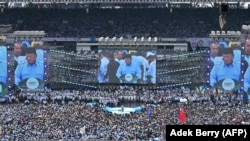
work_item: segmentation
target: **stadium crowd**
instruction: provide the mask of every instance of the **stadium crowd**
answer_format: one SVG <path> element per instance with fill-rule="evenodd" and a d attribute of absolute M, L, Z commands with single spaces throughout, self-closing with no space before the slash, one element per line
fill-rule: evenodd
<path fill-rule="evenodd" d="M 163 140 L 164 136 L 164 131 L 165 125 L 174 125 L 178 124 L 178 114 L 180 106 L 184 108 L 187 118 L 185 124 L 192 125 L 234 125 L 249 124 L 250 120 L 250 112 L 249 105 L 242 100 L 241 96 L 233 92 L 225 91 L 220 91 L 216 92 L 211 89 L 206 89 L 202 92 L 188 89 L 183 87 L 163 90 L 157 90 L 137 89 L 133 87 L 126 86 L 122 86 L 118 89 L 96 90 L 81 90 L 67 91 L 69 90 L 38 92 L 21 92 L 17 95 L 13 95 L 6 103 L 0 105 L 1 115 L 1 140 L 44 140 L 48 139 L 61 140 L 141 140 Z M 119 114 L 108 113 L 103 110 L 105 106 L 112 106 L 113 100 L 118 100 L 118 107 L 125 102 L 137 102 L 143 109 L 141 113 Z M 148 112 L 147 108 L 149 104 L 155 104 L 150 117 L 147 116 Z M 96 104 L 91 106 L 86 104 L 89 102 L 95 102 Z M 103 101 L 108 99 L 109 101 L 105 103 Z"/>
<path fill-rule="evenodd" d="M 50 90 L 43 92 L 35 92 L 23 91 L 15 93 L 0 103 L 0 141 L 19 140 L 123 140 L 164 140 L 164 131 L 165 125 L 174 125 L 178 124 L 178 114 L 180 107 L 184 107 L 187 118 L 185 124 L 192 125 L 231 125 L 250 124 L 250 111 L 248 101 L 243 99 L 241 94 L 229 91 L 214 91 L 213 89 L 195 90 L 191 90 L 183 87 L 160 90 L 150 90 L 142 87 L 138 88 L 123 85 L 117 89 L 115 88 L 103 90 Z M 160 9 L 120 9 L 114 12 L 113 9 L 95 9 L 88 12 L 84 9 L 67 9 L 67 11 L 62 9 L 30 9 L 6 9 L 0 16 L 0 24 L 11 24 L 14 31 L 19 30 L 45 30 L 48 37 L 80 37 L 121 36 L 125 37 L 129 36 L 176 37 L 206 37 L 211 30 L 219 30 L 218 21 L 213 19 L 218 19 L 218 9 L 176 9 L 172 12 L 168 11 L 164 8 Z M 48 81 L 51 85 L 58 82 L 68 81 L 80 84 L 83 83 L 97 82 L 97 78 L 96 73 L 83 73 L 80 71 L 87 70 L 96 71 L 97 65 L 97 59 L 89 59 L 83 58 L 84 61 L 77 61 L 76 56 L 60 56 L 60 53 L 51 53 L 48 64 L 48 69 L 50 76 Z M 175 60 L 171 58 L 166 59 L 168 55 L 174 55 L 170 52 L 163 54 L 166 58 L 158 61 L 158 71 L 159 75 L 157 82 L 161 83 L 198 82 L 204 82 L 206 78 L 201 70 L 205 72 L 206 70 L 200 69 L 184 70 L 189 67 L 204 66 L 201 56 L 197 56 Z M 247 19 L 249 14 L 249 10 L 237 10 L 229 10 L 227 17 L 228 25 L 229 30 L 236 30 L 243 24 L 248 24 Z M 105 106 L 120 106 L 125 103 L 129 106 L 141 106 L 143 109 L 141 113 L 120 114 L 114 114 L 104 111 Z M 150 115 L 148 118 L 148 104 L 155 104 Z M 82 51 L 81 54 L 86 55 L 95 56 L 96 54 Z M 79 72 L 76 70 L 65 69 L 66 66 L 70 68 L 81 67 Z M 170 75 L 159 74 L 168 71 L 173 74 Z M 92 106 L 87 105 L 90 101 L 97 103 Z M 185 62 L 185 61 L 194 59 L 194 61 Z M 179 69 L 184 69 L 180 71 L 174 71 Z"/>
<path fill-rule="evenodd" d="M 18 8 L 11 9 L 5 9 L 3 13 L 0 14 L 0 24 L 12 24 L 12 31 L 25 30 L 44 30 L 47 34 L 48 37 L 104 37 L 123 37 L 125 38 L 129 36 L 136 37 L 146 37 L 150 36 L 152 37 L 179 38 L 202 37 L 207 37 L 211 30 L 215 31 L 220 30 L 219 24 L 219 9 L 213 8 L 206 8 L 202 9 L 188 8 L 173 9 L 173 13 L 168 10 L 170 9 L 162 8 L 149 8 L 145 9 L 141 8 L 135 9 L 89 9 L 88 13 L 85 8 L 79 9 L 56 9 Z M 235 31 L 244 24 L 249 25 L 249 10 L 245 9 L 230 9 L 227 13 L 227 22 L 228 30 Z"/>

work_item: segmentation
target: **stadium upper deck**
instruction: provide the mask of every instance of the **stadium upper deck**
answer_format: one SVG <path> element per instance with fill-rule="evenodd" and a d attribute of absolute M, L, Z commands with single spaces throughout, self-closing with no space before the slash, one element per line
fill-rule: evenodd
<path fill-rule="evenodd" d="M 0 24 L 12 24 L 12 31 L 23 30 L 44 30 L 47 34 L 48 37 L 99 37 L 104 36 L 115 37 L 125 37 L 129 35 L 133 37 L 137 36 L 138 37 L 162 37 L 179 38 L 202 37 L 208 37 L 209 32 L 220 30 L 219 23 L 219 10 L 215 8 L 206 8 L 202 9 L 188 8 L 184 8 L 174 9 L 171 11 L 165 8 L 144 8 L 104 9 L 89 9 L 89 12 L 84 9 L 67 9 L 51 8 L 47 9 L 27 8 L 14 8 L 12 9 L 5 9 L 0 15 Z M 228 30 L 237 31 L 244 24 L 248 25 L 250 22 L 248 17 L 250 17 L 250 10 L 246 9 L 229 9 L 226 17 Z"/>

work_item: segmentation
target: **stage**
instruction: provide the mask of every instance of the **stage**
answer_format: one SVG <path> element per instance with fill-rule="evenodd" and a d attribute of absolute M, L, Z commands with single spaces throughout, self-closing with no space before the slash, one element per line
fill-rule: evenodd
<path fill-rule="evenodd" d="M 123 106 L 119 107 L 112 107 L 112 108 L 107 106 L 105 108 L 104 106 L 104 111 L 109 113 L 116 114 L 126 114 L 137 113 L 141 113 L 142 111 L 142 107 L 140 106 L 134 108 L 128 107 L 121 107 Z"/>

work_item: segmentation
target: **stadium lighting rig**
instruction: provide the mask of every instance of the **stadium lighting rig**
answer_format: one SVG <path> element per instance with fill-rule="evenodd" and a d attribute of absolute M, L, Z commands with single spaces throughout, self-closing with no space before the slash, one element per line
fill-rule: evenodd
<path fill-rule="evenodd" d="M 233 40 L 239 41 L 243 36 L 244 38 L 244 34 L 240 31 L 211 31 L 211 34 L 210 32 L 209 37 L 213 39 L 214 41 L 218 41 L 219 39 L 228 40 L 226 39 Z"/>
<path fill-rule="evenodd" d="M 45 31 L 14 31 L 13 34 L 15 38 L 40 38 L 45 37 L 46 34 Z"/>
<path fill-rule="evenodd" d="M 250 25 L 242 25 L 242 27 L 241 32 L 245 34 L 250 34 Z"/>
<path fill-rule="evenodd" d="M 144 45 L 153 46 L 157 44 L 158 40 L 158 38 L 156 37 L 136 37 L 136 36 L 132 38 L 127 38 L 119 37 L 121 38 L 115 37 L 111 37 L 113 38 L 107 37 L 99 37 L 98 40 L 98 45 L 101 46 L 105 47 L 105 46 L 107 47 L 120 45 L 127 46 L 140 46 Z"/>
<path fill-rule="evenodd" d="M 169 8 L 171 12 L 175 8 L 218 8 L 219 3 L 227 3 L 229 8 L 232 9 L 239 9 L 237 8 L 247 9 L 248 7 L 249 1 L 247 0 L 155 0 L 157 1 L 151 0 L 135 0 L 131 1 L 127 0 L 0 0 L 0 7 L 2 11 L 5 8 L 22 8 L 35 6 L 41 8 L 51 8 L 55 7 L 59 8 L 61 4 L 62 5 L 68 5 L 75 4 L 79 5 L 79 7 L 86 10 L 86 13 L 89 13 L 89 9 L 94 6 L 95 7 L 114 9 L 119 9 L 124 7 L 128 7 L 125 5 L 130 3 L 131 7 L 137 8 L 138 4 L 146 4 L 143 8 L 150 8 L 154 7 L 155 8 L 159 7 L 161 8 L 165 7 Z M 98 5 L 103 4 L 101 7 Z M 157 5 L 154 4 L 156 3 Z"/>

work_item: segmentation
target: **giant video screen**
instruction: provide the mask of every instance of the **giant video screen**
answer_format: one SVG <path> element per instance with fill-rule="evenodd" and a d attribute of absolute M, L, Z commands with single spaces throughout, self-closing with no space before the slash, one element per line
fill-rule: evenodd
<path fill-rule="evenodd" d="M 32 44 L 28 41 L 18 41 L 14 43 L 13 47 L 13 51 L 14 57 L 13 55 L 14 61 L 14 78 L 15 84 L 18 88 L 28 90 L 44 90 L 44 50 L 40 49 L 30 45 Z"/>
<path fill-rule="evenodd" d="M 209 83 L 211 87 L 224 90 L 230 90 L 228 91 L 235 90 L 239 90 L 241 86 L 241 57 L 242 51 L 240 42 L 224 41 L 220 41 L 218 42 L 213 42 L 210 46 L 209 59 L 209 73 L 210 71 L 209 79 Z"/>
<path fill-rule="evenodd" d="M 0 45 L 0 97 L 1 97 L 7 94 L 8 93 L 7 78 L 8 74 L 6 73 L 8 72 L 7 69 L 8 69 L 7 64 L 7 47 L 4 45 Z"/>
<path fill-rule="evenodd" d="M 156 55 L 157 55 L 155 50 L 142 50 L 144 51 L 138 50 L 132 50 L 123 49 L 119 50 L 98 50 L 99 63 L 98 64 L 98 82 L 101 83 L 111 83 L 115 84 L 119 83 L 130 84 L 156 84 Z"/>

